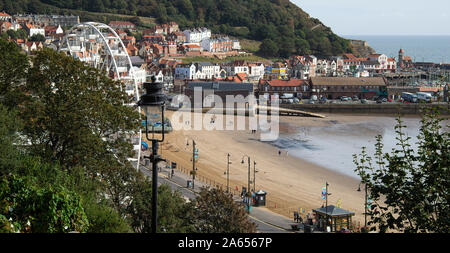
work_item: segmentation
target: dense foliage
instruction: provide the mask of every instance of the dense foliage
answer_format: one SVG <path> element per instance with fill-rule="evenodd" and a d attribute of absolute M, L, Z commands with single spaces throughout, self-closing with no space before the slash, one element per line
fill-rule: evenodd
<path fill-rule="evenodd" d="M 19 231 L 23 232 L 52 233 L 58 233 L 74 231 L 83 232 L 87 231 L 89 223 L 81 203 L 80 195 L 69 191 L 63 187 L 52 187 L 38 188 L 21 178 L 15 176 L 3 177 L 0 183 L 0 227 L 0 232 L 14 232 Z"/>
<path fill-rule="evenodd" d="M 22 12 L 43 13 L 69 13 L 74 10 L 84 10 L 92 12 L 105 12 L 135 16 L 154 17 L 160 23 L 165 23 L 169 21 L 175 21 L 183 28 L 190 28 L 204 26 L 211 28 L 213 32 L 261 41 L 268 39 L 276 43 L 276 53 L 264 51 L 260 55 L 267 55 L 271 54 L 276 56 L 287 57 L 292 54 L 305 54 L 309 53 L 326 56 L 339 54 L 351 51 L 349 42 L 333 33 L 330 28 L 324 26 L 319 20 L 312 18 L 288 0 L 157 0 L 87 0 L 73 1 L 51 0 L 0 0 L 0 8 L 12 13 Z"/>
<path fill-rule="evenodd" d="M 256 232 L 256 227 L 254 223 L 248 220 L 247 212 L 243 205 L 240 205 L 234 201 L 232 195 L 225 192 L 219 189 L 211 189 L 203 188 L 197 198 L 189 204 L 192 207 L 187 210 L 190 212 L 189 217 L 192 217 L 190 221 L 192 228 L 196 231 L 204 233 L 252 233 Z"/>
<path fill-rule="evenodd" d="M 435 232 L 446 233 L 450 232 L 450 213 L 448 209 L 450 205 L 450 178 L 449 163 L 450 159 L 449 144 L 450 133 L 448 130 L 449 126 L 443 124 L 449 120 L 441 118 L 434 112 L 429 112 L 423 117 L 417 144 L 419 148 L 413 149 L 410 142 L 411 138 L 404 133 L 404 126 L 399 118 L 396 126 L 397 138 L 397 147 L 389 153 L 383 153 L 383 144 L 381 135 L 376 138 L 376 151 L 374 157 L 369 156 L 364 148 L 360 156 L 354 155 L 354 161 L 357 167 L 356 171 L 366 185 L 372 203 L 368 212 L 370 218 L 369 225 L 372 229 L 380 232 L 395 231 L 412 233 L 425 232 Z"/>

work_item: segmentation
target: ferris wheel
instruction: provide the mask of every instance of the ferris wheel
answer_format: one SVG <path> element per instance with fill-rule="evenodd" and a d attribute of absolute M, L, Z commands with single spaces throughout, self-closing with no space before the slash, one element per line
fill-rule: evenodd
<path fill-rule="evenodd" d="M 108 76 L 113 79 L 124 83 L 125 91 L 129 97 L 129 101 L 128 106 L 135 106 L 139 98 L 139 84 L 135 72 L 136 71 L 133 66 L 127 50 L 118 34 L 112 28 L 105 24 L 94 22 L 85 22 L 72 27 L 65 36 L 62 44 L 59 50 L 65 52 L 69 55 L 91 66 L 105 71 Z M 139 171 L 139 163 L 141 156 L 142 129 L 139 129 L 139 134 L 129 134 L 128 138 L 133 144 L 136 155 L 128 160 L 135 164 Z M 140 114 L 140 107 L 136 107 Z"/>

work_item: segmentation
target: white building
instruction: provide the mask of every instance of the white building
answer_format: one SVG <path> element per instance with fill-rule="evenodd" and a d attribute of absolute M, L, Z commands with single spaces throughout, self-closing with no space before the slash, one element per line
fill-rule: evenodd
<path fill-rule="evenodd" d="M 45 36 L 45 29 L 43 28 L 30 28 L 29 31 L 29 36 L 31 37 L 36 34 L 42 34 L 40 35 Z"/>
<path fill-rule="evenodd" d="M 264 77 L 265 72 L 265 68 L 263 63 L 252 63 L 248 65 L 249 69 L 249 79 L 254 79 L 254 80 L 258 81 Z"/>
<path fill-rule="evenodd" d="M 376 61 L 380 64 L 379 68 L 385 70 L 383 69 L 387 69 L 388 63 L 388 57 L 386 55 L 382 54 L 372 54 L 368 56 L 369 61 Z"/>
<path fill-rule="evenodd" d="M 10 17 L 12 16 L 4 12 L 0 12 L 0 21 L 7 21 L 11 20 L 12 17 Z"/>
<path fill-rule="evenodd" d="M 147 75 L 146 70 L 138 67 L 133 66 L 133 73 L 138 85 L 142 85 L 146 80 Z"/>
<path fill-rule="evenodd" d="M 232 49 L 235 50 L 241 50 L 240 42 L 237 40 L 233 40 L 233 44 Z"/>
<path fill-rule="evenodd" d="M 233 41 L 232 41 L 227 37 L 222 37 L 224 38 L 220 38 L 214 39 L 208 38 L 204 39 L 201 43 L 201 46 L 204 51 L 213 52 L 225 52 L 232 51 L 233 49 Z"/>
<path fill-rule="evenodd" d="M 206 28 L 196 28 L 198 29 L 189 30 L 185 30 L 183 33 L 185 34 L 187 42 L 190 43 L 199 43 L 202 41 L 211 37 L 211 30 L 210 30 Z"/>
<path fill-rule="evenodd" d="M 196 76 L 196 79 L 212 79 L 213 77 L 218 78 L 220 74 L 220 66 L 218 65 L 213 64 L 209 62 L 200 62 L 195 64 L 197 69 L 202 74 Z"/>
<path fill-rule="evenodd" d="M 228 76 L 234 76 L 239 73 L 244 73 L 248 75 L 249 75 L 249 67 L 245 65 L 241 66 L 224 66 L 225 71 L 226 69 L 227 75 Z"/>
<path fill-rule="evenodd" d="M 196 79 L 196 66 L 193 64 L 189 65 L 177 65 L 175 69 L 175 79 L 187 79 L 191 80 Z"/>

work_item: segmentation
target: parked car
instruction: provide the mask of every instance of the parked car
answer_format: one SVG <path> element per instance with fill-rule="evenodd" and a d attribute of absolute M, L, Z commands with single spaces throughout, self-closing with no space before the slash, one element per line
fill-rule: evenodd
<path fill-rule="evenodd" d="M 347 101 L 351 100 L 351 98 L 346 96 L 342 96 L 341 99 L 341 101 Z"/>
<path fill-rule="evenodd" d="M 359 100 L 358 96 L 353 96 L 352 100 L 354 101 L 358 101 Z"/>
<path fill-rule="evenodd" d="M 362 99 L 360 100 L 362 104 L 368 104 L 368 101 L 366 99 Z"/>

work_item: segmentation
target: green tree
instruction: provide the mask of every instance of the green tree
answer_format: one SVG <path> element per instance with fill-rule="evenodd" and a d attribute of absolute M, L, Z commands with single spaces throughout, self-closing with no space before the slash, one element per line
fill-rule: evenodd
<path fill-rule="evenodd" d="M 170 188 L 166 185 L 162 185 L 158 187 L 158 232 L 175 233 L 187 232 L 187 226 L 185 219 L 186 208 L 184 199 L 181 196 L 179 192 L 172 192 Z M 135 232 L 146 233 L 151 233 L 152 215 L 152 202 L 150 196 L 152 196 L 152 182 L 140 175 L 135 182 L 133 182 L 131 195 L 133 200 L 127 208 L 127 212 L 130 217 L 132 226 Z"/>
<path fill-rule="evenodd" d="M 127 233 L 132 232 L 131 226 L 121 216 L 116 210 L 111 207 L 106 203 L 97 203 L 93 201 L 88 203 L 83 203 L 83 206 L 89 221 L 90 225 L 86 233 Z"/>
<path fill-rule="evenodd" d="M 17 158 L 20 154 L 16 148 L 14 144 L 19 144 L 20 140 L 18 132 L 21 127 L 21 122 L 14 111 L 9 110 L 4 106 L 0 103 L 0 177 L 6 175 L 10 173 L 10 169 L 17 166 Z"/>
<path fill-rule="evenodd" d="M 310 54 L 310 47 L 308 41 L 307 41 L 303 39 L 296 39 L 295 42 L 296 53 L 299 55 L 306 55 Z"/>
<path fill-rule="evenodd" d="M 32 41 L 45 42 L 45 36 L 41 34 L 34 34 L 34 35 L 30 37 L 30 41 Z"/>
<path fill-rule="evenodd" d="M 80 196 L 61 187 L 37 188 L 30 184 L 20 177 L 12 176 L 7 177 L 3 177 L 0 183 L 0 230 L 5 231 L 8 225 L 11 227 L 11 232 L 21 231 L 19 232 L 48 233 L 61 233 L 75 231 L 84 232 L 88 229 L 89 223 L 82 207 Z"/>
<path fill-rule="evenodd" d="M 26 54 L 22 52 L 16 44 L 12 42 L 8 42 L 4 40 L 0 39 L 0 103 L 1 103 L 11 108 L 13 108 L 19 104 L 22 99 L 23 92 L 22 88 L 25 82 L 26 73 L 29 67 L 28 60 Z"/>
<path fill-rule="evenodd" d="M 256 232 L 256 225 L 248 219 L 248 215 L 247 212 L 243 206 L 236 203 L 233 199 L 231 194 L 228 194 L 219 189 L 209 189 L 203 188 L 197 198 L 192 202 L 188 204 L 190 206 L 189 210 L 188 219 L 191 223 L 194 230 L 191 232 L 210 233 L 252 233 Z"/>
<path fill-rule="evenodd" d="M 274 57 L 278 55 L 279 48 L 278 47 L 276 43 L 270 39 L 266 39 L 264 40 L 263 40 L 258 53 L 263 56 L 266 57 Z"/>
<path fill-rule="evenodd" d="M 449 119 L 439 117 L 435 111 L 423 115 L 416 151 L 411 147 L 410 138 L 404 132 L 404 126 L 400 118 L 397 119 L 396 131 L 397 148 L 393 149 L 391 153 L 383 153 L 382 136 L 377 136 L 375 145 L 376 151 L 373 158 L 363 149 L 360 155 L 353 155 L 356 166 L 356 171 L 362 179 L 362 183 L 366 184 L 372 203 L 368 213 L 370 220 L 368 224 L 373 231 L 386 232 L 390 230 L 410 233 L 425 232 L 441 232 L 446 233 L 450 232 L 450 213 L 448 209 L 450 205 L 450 180 L 449 165 L 450 157 L 448 124 L 444 130 L 442 122 Z"/>
<path fill-rule="evenodd" d="M 47 161 L 57 162 L 65 169 L 81 166 L 91 169 L 92 173 L 110 169 L 128 164 L 127 158 L 133 155 L 132 146 L 125 134 L 135 131 L 138 125 L 138 115 L 133 108 L 123 104 L 129 102 L 122 83 L 112 80 L 103 72 L 65 55 L 50 49 L 45 48 L 37 52 L 33 60 L 33 67 L 29 70 L 26 86 L 27 97 L 22 115 L 25 124 L 24 132 L 29 138 L 32 144 L 29 149 L 32 154 L 42 157 Z"/>

